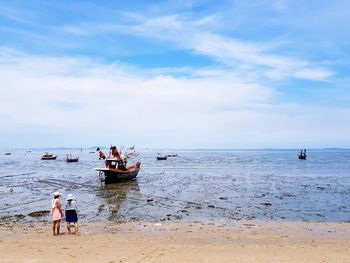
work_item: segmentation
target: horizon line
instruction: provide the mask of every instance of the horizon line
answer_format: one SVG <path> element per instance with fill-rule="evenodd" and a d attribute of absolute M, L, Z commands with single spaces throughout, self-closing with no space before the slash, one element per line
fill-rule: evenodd
<path fill-rule="evenodd" d="M 163 147 L 165 148 L 157 147 L 142 147 L 138 148 L 136 149 L 143 150 L 185 150 L 183 151 L 190 150 L 213 150 L 211 151 L 218 150 L 222 150 L 226 151 L 235 150 L 233 151 L 242 150 L 298 150 L 302 149 L 313 150 L 350 150 L 350 148 L 336 147 L 313 147 L 309 148 L 305 147 L 285 147 L 287 148 L 279 147 L 272 147 L 250 148 L 214 148 L 208 147 L 186 148 L 181 148 Z M 10 148 L 12 147 L 1 148 L 0 147 L 1 151 L 20 150 L 45 150 L 49 149 L 56 150 L 90 150 L 95 149 L 98 147 L 105 149 L 109 149 L 109 146 L 101 146 L 79 147 L 66 147 L 60 146 L 58 147 L 26 147 L 16 148 L 18 147 Z"/>

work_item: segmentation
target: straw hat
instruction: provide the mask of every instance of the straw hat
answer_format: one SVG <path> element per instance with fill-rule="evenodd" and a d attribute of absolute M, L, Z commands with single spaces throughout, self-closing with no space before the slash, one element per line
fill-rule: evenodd
<path fill-rule="evenodd" d="M 54 198 L 56 196 L 62 196 L 60 195 L 62 194 L 57 191 L 53 193 Z"/>
<path fill-rule="evenodd" d="M 67 200 L 73 200 L 74 198 L 74 196 L 72 194 L 68 194 L 67 196 Z"/>

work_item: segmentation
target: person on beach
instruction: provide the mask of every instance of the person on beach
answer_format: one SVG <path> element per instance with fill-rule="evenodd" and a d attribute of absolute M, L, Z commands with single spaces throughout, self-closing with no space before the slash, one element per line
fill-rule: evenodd
<path fill-rule="evenodd" d="M 71 234 L 71 223 L 74 223 L 75 231 L 75 235 L 78 235 L 78 224 L 77 209 L 77 205 L 73 195 L 72 194 L 68 194 L 66 203 L 65 207 L 66 221 L 67 230 L 69 235 Z"/>
<path fill-rule="evenodd" d="M 52 224 L 53 235 L 59 235 L 60 229 L 60 225 L 62 217 L 62 213 L 60 197 L 61 194 L 58 192 L 54 192 L 53 194 L 53 198 L 51 204 L 51 214 L 53 223 Z"/>

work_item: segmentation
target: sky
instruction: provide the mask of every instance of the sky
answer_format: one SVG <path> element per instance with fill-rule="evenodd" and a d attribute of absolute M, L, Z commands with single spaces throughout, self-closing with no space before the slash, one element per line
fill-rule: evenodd
<path fill-rule="evenodd" d="M 246 0 L 216 1 L 198 0 L 96 1 L 0 0 L 0 148 L 71 147 L 88 147 L 94 145 L 135 145 L 141 148 L 316 148 L 334 147 L 350 148 L 350 34 L 348 28 L 350 21 L 350 0 Z"/>

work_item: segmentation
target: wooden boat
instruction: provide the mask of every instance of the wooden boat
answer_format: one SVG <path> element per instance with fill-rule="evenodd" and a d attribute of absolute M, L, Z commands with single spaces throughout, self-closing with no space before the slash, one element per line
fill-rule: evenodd
<path fill-rule="evenodd" d="M 298 158 L 302 160 L 306 160 L 306 157 L 308 156 L 301 154 L 300 155 L 299 153 Z"/>
<path fill-rule="evenodd" d="M 55 156 L 52 154 L 45 153 L 42 157 L 41 159 L 44 160 L 55 160 L 57 157 L 57 155 Z"/>
<path fill-rule="evenodd" d="M 54 160 L 58 157 L 56 156 L 54 156 L 48 157 L 42 156 L 42 158 L 40 159 L 45 160 Z"/>
<path fill-rule="evenodd" d="M 165 155 L 163 156 L 159 155 L 158 157 L 157 155 L 157 160 L 167 160 L 167 157 L 169 156 Z"/>
<path fill-rule="evenodd" d="M 100 179 L 106 183 L 111 183 L 135 179 L 138 174 L 140 170 L 141 163 L 137 162 L 135 165 L 127 166 L 127 158 L 123 159 L 118 151 L 115 146 L 111 147 L 109 157 L 105 159 L 105 168 L 93 168 L 99 172 Z"/>
<path fill-rule="evenodd" d="M 307 155 L 306 154 L 306 149 L 302 150 L 301 150 L 298 155 L 298 158 L 302 160 L 306 160 Z"/>
<path fill-rule="evenodd" d="M 79 161 L 79 157 L 77 157 L 73 158 L 71 154 L 68 155 L 67 153 L 67 156 L 66 161 L 69 162 L 78 162 Z"/>
<path fill-rule="evenodd" d="M 106 159 L 106 163 L 107 161 L 109 163 L 109 167 L 101 168 L 95 168 L 95 170 L 100 172 L 100 179 L 106 183 L 110 183 L 122 181 L 135 179 L 139 172 L 141 163 L 139 162 L 138 162 L 134 165 L 127 167 L 123 166 L 125 165 L 120 165 L 119 161 L 114 159 Z M 104 178 L 102 178 L 102 173 L 104 174 Z"/>

